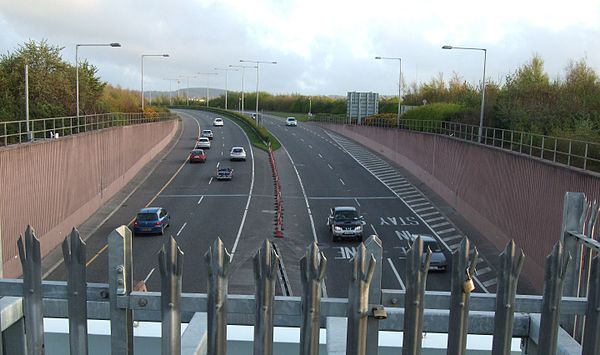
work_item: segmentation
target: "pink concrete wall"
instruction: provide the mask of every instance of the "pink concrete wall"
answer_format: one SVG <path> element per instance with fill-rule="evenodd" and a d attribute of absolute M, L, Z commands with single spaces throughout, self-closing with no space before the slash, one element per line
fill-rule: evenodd
<path fill-rule="evenodd" d="M 82 223 L 135 176 L 145 164 L 154 158 L 173 138 L 178 130 L 179 120 L 160 122 L 113 128 L 27 144 L 14 145 L 0 149 L 0 232 L 2 237 L 3 257 L 5 277 L 14 277 L 20 275 L 21 271 L 16 242 L 28 223 L 33 226 L 41 242 L 42 256 L 60 243 L 73 227 Z"/>
<path fill-rule="evenodd" d="M 323 125 L 327 128 L 350 138 L 382 154 L 405 168 L 430 187 L 480 231 L 500 250 L 512 238 L 527 256 L 524 270 L 529 280 L 541 289 L 543 281 L 543 269 L 546 255 L 550 253 L 552 246 L 560 237 L 564 194 L 569 191 L 583 192 L 591 199 L 600 199 L 600 174 L 587 172 L 486 146 L 468 143 L 442 136 L 374 127 L 342 125 Z"/>

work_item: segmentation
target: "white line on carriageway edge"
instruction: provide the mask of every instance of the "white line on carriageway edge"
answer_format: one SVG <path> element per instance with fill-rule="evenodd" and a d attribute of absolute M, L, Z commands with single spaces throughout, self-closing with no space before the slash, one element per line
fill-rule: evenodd
<path fill-rule="evenodd" d="M 339 143 L 335 142 L 341 147 L 341 149 L 345 152 L 361 166 L 384 185 L 406 205 L 422 222 L 422 223 L 428 227 L 431 231 L 446 248 L 446 249 L 452 253 L 452 250 L 446 242 L 433 230 L 415 210 L 405 202 L 403 198 L 391 188 L 377 176 L 366 167 L 360 161 L 356 159 L 354 155 L 349 153 L 349 151 Z M 485 293 L 491 293 L 475 275 L 473 278 Z M 326 131 L 330 138 L 335 141 L 335 139 L 330 133 Z M 347 143 L 355 144 L 349 141 Z"/>
<path fill-rule="evenodd" d="M 311 210 L 309 202 L 302 180 L 294 162 L 291 156 L 283 144 L 281 144 L 281 148 L 284 150 L 290 161 L 297 177 L 299 182 L 304 199 L 308 214 L 311 226 L 314 241 L 318 244 L 318 240 L 315 227 L 314 221 Z M 322 283 L 322 289 L 323 297 L 328 298 L 325 282 L 324 280 Z M 275 135 L 277 139 L 281 142 L 281 140 Z"/>
<path fill-rule="evenodd" d="M 234 244 L 231 251 L 231 260 L 233 260 L 239 241 L 246 219 L 253 192 L 253 190 L 255 179 L 255 162 L 253 152 L 253 148 L 251 143 L 247 135 L 243 129 L 236 123 L 231 120 L 230 121 L 234 124 L 242 131 L 247 141 L 249 147 L 251 158 L 251 181 L 250 188 L 247 201 L 242 218 Z"/>

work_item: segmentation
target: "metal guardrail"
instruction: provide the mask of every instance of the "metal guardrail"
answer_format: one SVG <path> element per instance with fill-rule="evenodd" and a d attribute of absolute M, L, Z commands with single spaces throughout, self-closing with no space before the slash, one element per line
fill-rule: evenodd
<path fill-rule="evenodd" d="M 15 144 L 27 142 L 31 140 L 38 140 L 58 137 L 118 126 L 122 126 L 153 122 L 171 119 L 177 116 L 173 114 L 160 112 L 152 114 L 134 113 L 110 113 L 62 117 L 35 119 L 29 120 L 29 133 L 27 130 L 27 120 L 0 122 L 0 147 Z"/>
<path fill-rule="evenodd" d="M 487 145 L 541 159 L 589 171 L 600 172 L 600 143 L 589 142 L 503 129 L 490 127 L 483 127 L 481 144 Z M 420 132 L 438 134 L 469 142 L 477 143 L 479 139 L 479 126 L 453 122 L 428 120 L 371 119 L 367 118 L 358 124 L 355 118 L 351 122 L 344 116 L 315 115 L 310 121 L 340 124 L 347 124 L 391 128 L 395 128 Z"/>
<path fill-rule="evenodd" d="M 415 239 L 406 259 L 407 291 L 381 289 L 383 247 L 377 235 L 358 246 L 354 259 L 348 289 L 349 298 L 321 298 L 321 285 L 326 273 L 327 261 L 315 242 L 309 245 L 300 263 L 303 290 L 302 297 L 275 296 L 276 272 L 280 257 L 270 240 L 266 239 L 254 257 L 255 295 L 228 295 L 231 256 L 218 238 L 204 255 L 208 271 L 208 294 L 181 293 L 183 254 L 171 236 L 158 255 L 162 292 L 133 292 L 132 233 L 126 226 L 121 226 L 108 235 L 108 284 L 87 284 L 85 273 L 85 244 L 75 229 L 64 239 L 63 248 L 68 281 L 41 281 L 40 244 L 30 226 L 18 243 L 24 279 L 1 279 L 3 346 L 8 352 L 27 348 L 27 354 L 44 354 L 43 317 L 69 317 L 71 354 L 87 354 L 88 344 L 86 319 L 109 319 L 111 324 L 111 354 L 133 354 L 133 320 L 162 321 L 162 354 L 227 354 L 227 324 L 254 325 L 254 355 L 273 354 L 273 334 L 275 326 L 300 327 L 300 354 L 315 355 L 319 353 L 319 328 L 324 327 L 330 332 L 347 336 L 327 337 L 327 348 L 353 355 L 378 354 L 378 331 L 403 331 L 403 354 L 421 354 L 423 332 L 448 332 L 448 354 L 466 354 L 466 334 L 493 334 L 492 355 L 509 354 L 512 337 L 522 338 L 522 353 L 527 354 L 599 354 L 600 350 L 598 315 L 600 295 L 600 256 L 592 258 L 587 297 L 561 297 L 570 254 L 559 240 L 547 260 L 543 296 L 516 295 L 516 286 L 524 259 L 523 253 L 511 241 L 501 255 L 499 286 L 496 295 L 475 293 L 472 279 L 478 253 L 466 238 L 452 255 L 451 292 L 425 292 L 430 250 L 424 251 L 421 238 Z M 582 347 L 558 325 L 561 316 L 585 318 Z M 565 204 L 568 219 L 577 218 L 595 231 L 598 209 L 572 210 L 573 204 Z M 181 335 L 181 322 L 197 322 L 201 313 L 207 313 L 205 324 Z"/>

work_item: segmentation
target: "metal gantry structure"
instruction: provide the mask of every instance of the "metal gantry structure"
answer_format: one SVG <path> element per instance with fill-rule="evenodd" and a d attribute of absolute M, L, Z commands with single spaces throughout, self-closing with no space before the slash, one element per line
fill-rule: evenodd
<path fill-rule="evenodd" d="M 404 331 L 402 354 L 425 354 L 422 348 L 423 332 L 448 333 L 448 354 L 466 354 L 466 338 L 469 333 L 493 335 L 492 355 L 510 354 L 511 338 L 522 338 L 522 354 L 600 354 L 600 257 L 590 258 L 587 280 L 587 296 L 562 297 L 563 287 L 571 287 L 567 281 L 574 264 L 573 245 L 594 245 L 599 210 L 597 204 L 588 202 L 582 194 L 568 193 L 565 198 L 564 239 L 557 242 L 547 261 L 543 296 L 516 295 L 516 286 L 525 256 L 511 241 L 500 255 L 499 285 L 496 295 L 477 293 L 471 279 L 475 270 L 478 252 L 466 237 L 453 255 L 451 292 L 425 292 L 430 252 L 418 236 L 406 257 L 407 291 L 381 289 L 383 247 L 377 235 L 360 244 L 353 260 L 347 298 L 322 298 L 322 286 L 328 262 L 316 243 L 310 244 L 300 262 L 302 297 L 275 296 L 279 257 L 272 241 L 266 238 L 254 257 L 255 295 L 230 295 L 228 291 L 231 256 L 219 238 L 204 255 L 208 271 L 208 294 L 181 293 L 183 254 L 171 236 L 158 254 L 161 284 L 161 292 L 138 292 L 133 290 L 132 232 L 124 225 L 116 229 L 108 236 L 108 284 L 86 283 L 85 264 L 85 244 L 75 229 L 64 239 L 63 250 L 68 281 L 42 281 L 40 243 L 31 227 L 27 227 L 23 238 L 17 242 L 23 270 L 23 279 L 1 279 L 3 346 L 0 353 L 44 354 L 43 316 L 69 318 L 71 354 L 88 354 L 87 319 L 110 319 L 111 354 L 133 354 L 133 320 L 162 322 L 161 354 L 227 354 L 227 324 L 254 325 L 253 354 L 273 355 L 273 334 L 275 326 L 300 327 L 299 354 L 319 354 L 319 332 L 321 328 L 338 336 L 327 336 L 327 348 L 351 355 L 377 354 L 379 331 Z M 580 317 L 584 325 L 580 344 L 559 325 L 561 317 L 568 321 Z M 190 323 L 181 335 L 181 322 Z"/>

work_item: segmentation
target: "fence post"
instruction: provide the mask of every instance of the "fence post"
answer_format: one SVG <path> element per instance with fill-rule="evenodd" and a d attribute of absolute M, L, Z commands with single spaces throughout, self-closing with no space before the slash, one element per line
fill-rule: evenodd
<path fill-rule="evenodd" d="M 346 355 L 366 355 L 367 335 L 367 322 L 369 311 L 369 286 L 375 269 L 376 261 L 375 256 L 368 254 L 364 243 L 361 243 L 357 249 L 353 262 L 352 271 L 348 292 L 348 304 L 347 313 L 348 323 L 347 328 L 346 351 Z"/>
<path fill-rule="evenodd" d="M 158 255 L 158 261 L 161 278 L 161 298 L 162 342 L 162 355 L 177 355 L 181 354 L 181 307 L 180 303 L 181 295 L 181 286 L 183 262 L 183 253 L 179 248 L 174 238 L 171 236 L 166 244 L 161 249 Z"/>
<path fill-rule="evenodd" d="M 588 151 L 589 145 L 587 142 L 585 145 L 584 162 L 583 169 L 586 170 L 587 168 Z"/>
<path fill-rule="evenodd" d="M 585 194 L 578 192 L 565 192 L 563 208 L 563 217 L 561 229 L 561 239 L 565 252 L 569 254 L 572 258 L 566 267 L 564 284 L 563 295 L 569 297 L 576 297 L 579 295 L 581 283 L 581 263 L 583 246 L 579 243 L 578 239 L 568 232 L 583 232 L 587 201 Z M 561 320 L 561 324 L 570 335 L 575 334 L 576 316 L 563 316 Z"/>
<path fill-rule="evenodd" d="M 594 355 L 600 353 L 600 256 L 595 256 L 592 261 L 592 266 L 590 272 L 590 286 L 588 296 L 583 340 L 582 347 L 582 355 Z"/>
<path fill-rule="evenodd" d="M 124 309 L 120 308 L 117 304 L 117 297 L 128 295 L 132 290 L 133 277 L 132 260 L 132 250 L 131 231 L 124 225 L 117 228 L 110 233 L 108 237 L 108 273 L 110 305 L 111 335 L 111 355 L 133 355 L 133 317 L 132 310 L 128 308 Z"/>
<path fill-rule="evenodd" d="M 459 250 L 453 253 L 452 258 L 451 292 L 449 321 L 448 330 L 448 354 L 463 355 L 466 351 L 466 344 L 468 325 L 469 299 L 471 291 L 474 289 L 472 278 L 475 271 L 475 266 L 477 262 L 478 254 L 477 248 L 473 246 L 473 257 L 470 259 L 470 243 L 468 238 L 464 238 L 459 246 Z"/>
<path fill-rule="evenodd" d="M 492 355 L 509 355 L 511 350 L 513 327 L 515 298 L 518 280 L 523 264 L 525 255 L 521 249 L 517 250 L 514 240 L 511 240 L 500 255 L 501 261 L 501 271 L 498 275 L 498 286 L 496 296 L 496 308 L 494 320 L 494 334 L 492 348 Z"/>
<path fill-rule="evenodd" d="M 227 344 L 227 302 L 229 269 L 231 262 L 231 256 L 224 246 L 220 238 L 217 238 L 209 249 L 205 255 L 205 260 L 208 267 L 207 308 L 208 338 L 208 355 L 225 355 Z"/>
<path fill-rule="evenodd" d="M 67 273 L 69 331 L 70 354 L 74 355 L 78 354 L 84 355 L 88 354 L 87 321 L 87 305 L 86 262 L 86 245 L 80 237 L 79 233 L 76 229 L 72 229 L 70 235 L 65 238 L 62 244 L 63 257 L 66 265 Z"/>
<path fill-rule="evenodd" d="M 301 258 L 300 263 L 301 272 L 300 275 L 303 288 L 301 323 L 300 338 L 300 354 L 305 355 L 318 355 L 319 351 L 320 316 L 321 283 L 324 279 L 327 265 L 327 259 L 320 251 L 315 241 L 307 248 L 305 255 Z"/>
<path fill-rule="evenodd" d="M 422 347 L 422 336 L 424 305 L 424 295 L 426 286 L 426 282 L 431 255 L 431 250 L 428 248 L 424 262 L 422 259 L 423 251 L 423 241 L 419 235 L 412 245 L 407 254 L 406 261 L 407 276 L 406 291 L 404 306 L 405 311 L 404 318 L 402 353 L 404 355 L 420 355 Z"/>
<path fill-rule="evenodd" d="M 279 263 L 279 257 L 268 239 L 265 239 L 264 243 L 254 256 L 254 273 L 256 289 L 255 298 L 255 314 L 254 337 L 254 355 L 273 355 L 273 308 L 275 289 L 276 274 Z"/>
<path fill-rule="evenodd" d="M 371 235 L 365 243 L 367 254 L 373 256 L 375 259 L 375 264 L 369 287 L 368 302 L 373 305 L 381 305 L 382 301 L 381 285 L 382 279 L 382 267 L 383 249 L 381 240 L 375 235 Z M 377 354 L 379 346 L 378 345 L 379 325 L 380 317 L 373 317 L 375 309 L 370 309 L 367 320 L 367 326 L 366 353 L 372 355 Z"/>
<path fill-rule="evenodd" d="M 571 257 L 568 252 L 563 247 L 563 242 L 559 241 L 554 246 L 551 254 L 547 256 L 546 261 L 544 289 L 543 298 L 541 319 L 539 333 L 539 354 L 556 354 L 560 312 L 560 302 L 562 295 L 563 282 L 565 278 L 567 265 Z"/>
<path fill-rule="evenodd" d="M 22 236 L 18 239 L 17 243 L 23 274 L 24 315 L 25 321 L 27 352 L 28 355 L 44 355 L 44 340 L 42 292 L 41 262 L 40 243 L 35 234 L 34 230 L 28 225 L 25 231 L 25 243 Z"/>

